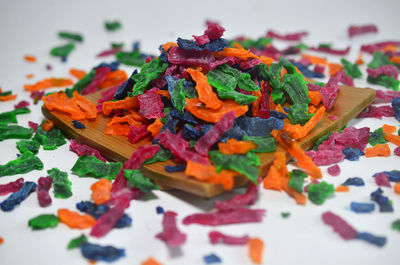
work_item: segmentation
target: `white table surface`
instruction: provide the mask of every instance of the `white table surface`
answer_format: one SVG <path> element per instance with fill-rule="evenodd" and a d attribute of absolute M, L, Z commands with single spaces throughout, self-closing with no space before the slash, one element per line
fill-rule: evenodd
<path fill-rule="evenodd" d="M 123 42 L 129 47 L 133 41 L 140 40 L 142 51 L 155 54 L 159 45 L 167 41 L 174 41 L 177 37 L 190 38 L 192 34 L 201 35 L 205 28 L 204 23 L 206 19 L 218 20 L 226 29 L 225 38 L 231 38 L 241 35 L 256 38 L 263 35 L 269 28 L 284 33 L 307 29 L 311 34 L 303 41 L 308 44 L 331 43 L 339 49 L 352 45 L 352 51 L 346 58 L 352 61 L 356 59 L 361 44 L 384 40 L 399 40 L 399 1 L 209 1 L 49 1 L 30 1 L 0 1 L 0 86 L 5 90 L 11 89 L 19 95 L 15 102 L 0 102 L 0 112 L 11 110 L 15 103 L 25 99 L 31 103 L 32 114 L 18 116 L 19 125 L 28 126 L 28 121 L 41 122 L 43 118 L 39 105 L 33 105 L 28 93 L 23 91 L 23 84 L 30 84 L 47 77 L 69 77 L 68 70 L 73 67 L 88 71 L 103 60 L 94 58 L 97 53 L 109 47 L 111 42 Z M 399 264 L 400 233 L 391 229 L 391 223 L 399 217 L 400 195 L 394 193 L 392 188 L 383 188 L 384 192 L 393 202 L 394 213 L 381 213 L 377 210 L 370 214 L 357 214 L 349 210 L 351 201 L 370 202 L 369 194 L 377 188 L 371 175 L 377 171 L 400 169 L 400 158 L 393 154 L 386 158 L 362 158 L 357 162 L 344 161 L 338 164 L 342 170 L 340 176 L 334 178 L 327 173 L 327 167 L 321 167 L 326 182 L 339 185 L 349 177 L 362 177 L 366 184 L 363 188 L 351 187 L 349 192 L 336 194 L 319 207 L 308 201 L 306 206 L 299 206 L 286 193 L 262 189 L 258 201 L 252 208 L 262 208 L 268 210 L 262 223 L 230 225 L 215 228 L 196 225 L 185 226 L 180 221 L 189 214 L 211 210 L 215 200 L 231 197 L 234 193 L 229 193 L 212 200 L 201 199 L 178 191 L 170 192 L 157 191 L 133 202 L 127 212 L 133 219 L 132 227 L 124 229 L 115 229 L 101 239 L 89 238 L 90 242 L 125 248 L 127 256 L 114 264 L 139 264 L 151 255 L 163 264 L 204 264 L 203 256 L 214 253 L 222 259 L 224 264 L 251 264 L 246 246 L 210 245 L 207 234 L 213 229 L 233 235 L 247 234 L 252 237 L 260 237 L 265 241 L 264 264 L 274 265 L 307 264 L 313 265 L 324 264 Z M 42 208 L 38 205 L 36 193 L 32 195 L 12 212 L 0 212 L 0 236 L 4 238 L 4 242 L 0 247 L 0 264 L 88 264 L 78 250 L 65 250 L 69 240 L 89 231 L 71 229 L 60 223 L 57 228 L 32 232 L 27 223 L 30 218 L 46 213 L 56 213 L 59 208 L 75 209 L 75 202 L 90 199 L 90 185 L 97 180 L 86 178 L 81 179 L 69 172 L 77 158 L 76 154 L 69 152 L 69 143 L 53 151 L 40 150 L 38 155 L 45 165 L 43 171 L 33 171 L 27 174 L 0 178 L 0 185 L 24 176 L 25 180 L 37 181 L 49 169 L 55 167 L 68 172 L 72 185 L 73 196 L 68 199 L 54 199 L 50 207 Z M 382 249 L 359 240 L 345 241 L 321 221 L 321 214 L 328 210 L 338 214 L 359 230 L 387 237 L 387 243 Z M 179 251 L 170 251 L 164 242 L 153 237 L 161 230 L 162 215 L 156 215 L 155 206 L 178 212 L 178 226 L 182 232 L 187 233 L 187 241 Z M 83 34 L 85 39 L 82 44 L 78 44 L 65 63 L 49 55 L 50 49 L 66 42 L 56 37 L 59 30 L 75 31 Z M 350 41 L 347 37 L 348 24 L 377 23 L 380 34 L 361 36 Z M 17 158 L 16 140 L 0 141 L 0 165 Z M 399 122 L 393 118 L 352 120 L 349 124 L 358 128 L 367 126 L 374 130 L 386 123 L 398 126 Z M 104 28 L 104 20 L 120 19 L 123 26 L 121 30 L 108 33 Z M 367 84 L 364 65 L 364 78 L 355 80 L 355 85 L 361 87 L 384 88 Z M 30 53 L 38 58 L 37 63 L 26 63 L 22 57 Z M 339 62 L 340 57 L 321 55 L 333 62 Z M 281 218 L 281 212 L 291 212 L 290 218 Z M 26 78 L 27 73 L 36 75 L 31 81 Z M 46 63 L 53 66 L 53 71 L 46 71 Z M 130 74 L 133 68 L 121 67 Z M 276 41 L 276 45 L 283 47 L 287 44 Z M 371 57 L 364 55 L 365 61 L 370 61 Z M 392 151 L 395 146 L 389 142 Z M 2 201 L 7 196 L 0 196 Z"/>

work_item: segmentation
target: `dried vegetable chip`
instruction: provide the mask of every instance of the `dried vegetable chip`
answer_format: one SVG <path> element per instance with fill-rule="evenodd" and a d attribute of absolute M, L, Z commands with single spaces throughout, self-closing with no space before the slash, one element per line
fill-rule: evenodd
<path fill-rule="evenodd" d="M 71 240 L 68 245 L 67 248 L 69 250 L 76 248 L 80 248 L 80 246 L 84 243 L 88 242 L 88 241 L 87 237 L 83 234 L 82 235 L 78 237 Z"/>
<path fill-rule="evenodd" d="M 92 227 L 95 223 L 96 219 L 89 215 L 88 214 L 82 215 L 76 212 L 68 210 L 69 209 L 59 209 L 58 212 L 58 218 L 60 222 L 65 224 L 71 228 L 84 229 Z"/>
<path fill-rule="evenodd" d="M 23 153 L 17 159 L 10 161 L 6 164 L 4 165 L 0 165 L 0 177 L 27 173 L 33 170 L 42 170 L 43 168 L 43 164 L 41 160 L 39 158 L 29 151 L 27 151 Z"/>
<path fill-rule="evenodd" d="M 356 238 L 358 232 L 349 224 L 339 216 L 329 211 L 326 212 L 322 214 L 322 218 L 323 222 L 330 226 L 334 229 L 334 231 L 338 233 L 343 239 L 348 240 Z"/>
<path fill-rule="evenodd" d="M 123 249 L 116 248 L 112 246 L 101 246 L 96 244 L 88 243 L 90 242 L 85 242 L 80 245 L 81 252 L 84 257 L 89 260 L 100 261 L 112 262 L 118 260 L 123 257 L 125 256 L 125 250 Z"/>
<path fill-rule="evenodd" d="M 371 200 L 376 202 L 379 206 L 379 211 L 382 212 L 392 212 L 394 211 L 392 206 L 389 201 L 388 197 L 384 196 L 381 188 L 378 188 L 376 191 L 372 192 L 370 196 Z"/>
<path fill-rule="evenodd" d="M 176 222 L 176 218 L 177 214 L 176 213 L 171 211 L 168 211 L 163 214 L 163 222 L 162 220 L 163 231 L 157 234 L 156 237 L 166 242 L 168 246 L 180 246 L 185 243 L 186 239 L 186 234 L 183 233 L 178 230 Z"/>
<path fill-rule="evenodd" d="M 213 244 L 224 243 L 222 244 L 233 245 L 243 245 L 247 244 L 249 240 L 249 236 L 248 235 L 240 236 L 233 236 L 227 235 L 217 231 L 211 231 L 208 235 L 211 243 Z"/>
<path fill-rule="evenodd" d="M 100 160 L 93 156 L 89 156 L 85 154 L 78 158 L 71 170 L 72 172 L 80 177 L 106 178 L 110 180 L 113 180 L 121 169 L 123 164 L 119 162 L 110 162 L 106 163 Z"/>
<path fill-rule="evenodd" d="M 68 174 L 56 168 L 53 168 L 47 171 L 47 172 L 52 179 L 53 182 L 54 194 L 55 197 L 64 199 L 68 198 L 72 196 L 72 192 L 71 189 L 72 183 L 68 178 Z"/>
<path fill-rule="evenodd" d="M 368 25 L 363 25 L 359 26 L 353 25 L 349 26 L 348 30 L 348 34 L 349 38 L 352 38 L 359 35 L 362 35 L 370 33 L 378 33 L 378 29 L 376 25 L 370 24 L 366 24 Z"/>
<path fill-rule="evenodd" d="M 375 209 L 375 205 L 372 203 L 365 203 L 351 202 L 350 206 L 351 210 L 357 213 L 369 213 L 374 211 Z"/>
<path fill-rule="evenodd" d="M 220 258 L 216 255 L 213 253 L 212 254 L 204 256 L 204 258 L 203 258 L 205 263 L 207 264 L 220 263 L 222 262 L 221 258 Z"/>
<path fill-rule="evenodd" d="M 37 154 L 39 150 L 41 144 L 36 141 L 28 140 L 21 140 L 16 143 L 17 147 L 21 154 L 27 151 L 29 151 L 33 153 L 33 154 Z"/>
<path fill-rule="evenodd" d="M 48 132 L 44 131 L 42 127 L 40 126 L 39 126 L 32 140 L 38 142 L 42 145 L 44 150 L 54 150 L 63 145 L 66 143 L 65 137 L 61 131 L 61 130 L 55 127 L 49 131 Z"/>
<path fill-rule="evenodd" d="M 85 154 L 89 156 L 94 156 L 98 159 L 104 162 L 107 162 L 107 160 L 103 157 L 99 151 L 87 145 L 83 144 L 79 144 L 77 140 L 71 139 L 70 141 L 70 145 L 69 150 L 75 153 L 79 156 L 81 156 Z"/>
<path fill-rule="evenodd" d="M 319 205 L 323 204 L 328 197 L 332 195 L 335 191 L 333 184 L 329 184 L 324 181 L 323 181 L 317 184 L 312 183 L 307 187 L 308 197 L 312 202 L 318 205 Z"/>
<path fill-rule="evenodd" d="M 49 191 L 52 185 L 52 178 L 50 177 L 40 177 L 38 180 L 38 184 L 37 191 L 39 203 L 41 207 L 46 207 L 50 205 L 52 201 L 52 200 L 49 194 Z"/>
<path fill-rule="evenodd" d="M 104 178 L 91 185 L 92 194 L 92 198 L 96 205 L 101 204 L 108 202 L 111 197 L 111 190 L 112 186 L 111 181 L 105 178 Z"/>
<path fill-rule="evenodd" d="M 32 135 L 34 130 L 30 128 L 26 128 L 18 125 L 11 125 L 0 123 L 0 141 L 2 141 L 6 139 L 29 139 Z"/>
<path fill-rule="evenodd" d="M 136 170 L 125 169 L 124 171 L 124 175 L 128 182 L 128 183 L 144 192 L 148 192 L 152 190 L 157 190 L 160 188 L 155 184 L 148 178 L 143 175 L 139 170 L 135 169 Z"/>
<path fill-rule="evenodd" d="M 52 214 L 43 214 L 29 220 L 28 224 L 31 228 L 35 230 L 49 228 L 49 227 L 52 228 L 56 227 L 58 225 L 59 221 L 58 217 Z"/>
<path fill-rule="evenodd" d="M 251 238 L 249 241 L 249 254 L 250 258 L 254 263 L 258 264 L 262 264 L 262 260 L 264 247 L 264 242 L 259 238 Z"/>
<path fill-rule="evenodd" d="M 19 190 L 13 193 L 2 202 L 0 203 L 0 207 L 2 211 L 6 212 L 7 211 L 11 211 L 30 195 L 30 194 L 36 190 L 37 184 L 33 182 L 27 181 L 22 186 Z"/>
<path fill-rule="evenodd" d="M 10 182 L 9 183 L 0 185 L 0 195 L 7 195 L 7 194 L 16 192 L 22 187 L 24 183 L 24 179 L 22 178 L 18 178 L 17 180 Z"/>

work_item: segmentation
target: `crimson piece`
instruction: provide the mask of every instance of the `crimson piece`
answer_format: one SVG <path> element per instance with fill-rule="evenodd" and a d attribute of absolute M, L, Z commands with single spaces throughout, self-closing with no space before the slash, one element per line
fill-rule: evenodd
<path fill-rule="evenodd" d="M 376 98 L 374 102 L 372 103 L 390 103 L 394 97 L 400 97 L 400 91 L 388 91 L 376 90 Z"/>
<path fill-rule="evenodd" d="M 367 73 L 372 77 L 376 78 L 380 75 L 384 75 L 392 77 L 394 77 L 397 81 L 398 77 L 398 69 L 396 66 L 392 65 L 383 65 L 375 69 L 369 68 L 367 68 Z"/>
<path fill-rule="evenodd" d="M 334 148 L 330 150 L 324 150 L 324 149 L 316 151 L 314 150 L 307 151 L 306 153 L 312 160 L 317 166 L 324 166 L 334 164 L 339 162 L 343 160 L 345 156 L 344 155 L 341 151 L 340 148 Z"/>
<path fill-rule="evenodd" d="M 388 179 L 389 176 L 386 174 L 381 172 L 381 173 L 376 174 L 375 177 L 375 182 L 378 186 L 391 187 L 391 185 Z"/>
<path fill-rule="evenodd" d="M 107 50 L 105 50 L 97 54 L 96 57 L 98 58 L 114 55 L 118 52 L 121 51 L 122 48 L 118 47 L 113 49 Z"/>
<path fill-rule="evenodd" d="M 343 56 L 347 55 L 350 51 L 350 46 L 345 49 L 341 50 L 339 49 L 335 49 L 328 47 L 309 47 L 308 49 L 312 51 L 315 51 L 327 53 L 333 55 Z"/>
<path fill-rule="evenodd" d="M 164 104 L 163 103 L 161 99 L 161 95 L 155 93 L 159 90 L 159 89 L 155 87 L 138 96 L 138 99 L 140 107 L 139 113 L 143 116 L 148 119 L 163 118 L 165 115 L 163 111 Z"/>
<path fill-rule="evenodd" d="M 382 42 L 378 42 L 373 44 L 366 45 L 362 45 L 361 47 L 361 51 L 363 52 L 366 52 L 372 55 L 375 51 L 379 51 L 383 50 L 384 47 L 390 45 L 396 46 L 400 46 L 400 41 L 386 41 Z"/>
<path fill-rule="evenodd" d="M 28 121 L 29 126 L 34 130 L 35 133 L 37 129 L 39 125 L 39 124 L 34 122 Z"/>
<path fill-rule="evenodd" d="M 210 51 L 206 50 L 199 51 L 191 50 L 187 50 L 177 47 L 173 47 L 168 53 L 168 61 L 175 64 L 190 66 L 199 66 L 206 70 L 208 70 L 211 68 L 210 64 L 216 61 L 213 55 Z"/>
<path fill-rule="evenodd" d="M 324 223 L 330 226 L 334 229 L 334 231 L 338 233 L 343 239 L 348 240 L 356 238 L 357 234 L 357 231 L 349 224 L 339 216 L 329 211 L 326 212 L 322 214 L 322 219 Z"/>
<path fill-rule="evenodd" d="M 336 164 L 332 166 L 327 169 L 328 173 L 332 176 L 336 176 L 340 175 L 341 170 L 339 166 Z"/>
<path fill-rule="evenodd" d="M 14 105 L 14 107 L 15 109 L 20 108 L 28 107 L 30 105 L 28 101 L 22 100 L 24 101 L 20 101 L 18 104 Z"/>
<path fill-rule="evenodd" d="M 258 195 L 258 186 L 253 183 L 251 183 L 244 194 L 239 194 L 234 196 L 232 199 L 228 200 L 220 201 L 216 201 L 214 208 L 218 210 L 220 212 L 226 212 L 237 209 L 246 205 L 252 205 L 256 202 Z"/>
<path fill-rule="evenodd" d="M 129 141 L 133 144 L 144 138 L 144 137 L 150 133 L 147 129 L 147 126 L 145 125 L 143 125 L 139 128 L 132 126 L 130 127 L 130 131 L 128 135 L 128 137 Z"/>
<path fill-rule="evenodd" d="M 400 145 L 398 148 L 397 146 L 394 150 L 394 154 L 397 156 L 400 156 Z"/>
<path fill-rule="evenodd" d="M 392 106 L 389 105 L 385 106 L 377 106 L 371 105 L 368 107 L 357 116 L 357 118 L 379 118 L 379 119 L 383 117 L 395 117 L 395 114 L 393 109 Z"/>
<path fill-rule="evenodd" d="M 38 187 L 37 191 L 39 203 L 41 207 L 46 207 L 50 205 L 52 201 L 52 200 L 49 194 L 49 191 L 52 185 L 52 178 L 50 177 L 40 177 L 38 181 Z"/>
<path fill-rule="evenodd" d="M 104 162 L 108 162 L 107 161 L 101 154 L 98 150 L 91 147 L 87 145 L 83 144 L 79 144 L 76 140 L 72 139 L 70 141 L 70 151 L 74 152 L 75 153 L 79 156 L 81 156 L 85 154 L 89 156 L 94 156 L 98 159 Z"/>
<path fill-rule="evenodd" d="M 247 244 L 249 240 L 249 236 L 247 235 L 246 235 L 239 237 L 235 236 L 231 236 L 221 233 L 217 231 L 211 231 L 209 234 L 209 238 L 211 243 L 214 244 L 221 243 L 229 245 L 245 245 Z"/>
<path fill-rule="evenodd" d="M 96 73 L 94 79 L 83 89 L 81 93 L 82 95 L 86 95 L 91 94 L 97 91 L 98 87 L 103 83 L 106 78 L 107 74 L 111 71 L 109 67 L 100 67 L 96 69 Z"/>
<path fill-rule="evenodd" d="M 168 246 L 180 246 L 185 243 L 186 239 L 186 234 L 178 230 L 177 225 L 176 219 L 177 213 L 170 211 L 168 211 L 163 214 L 162 227 L 163 225 L 163 231 L 157 234 L 156 237 L 167 243 Z"/>
<path fill-rule="evenodd" d="M 11 182 L 10 182 L 6 184 L 0 185 L 0 196 L 5 195 L 16 192 L 22 187 L 24 183 L 24 179 L 22 178 L 20 178 L 15 181 Z"/>
<path fill-rule="evenodd" d="M 104 102 L 112 100 L 114 97 L 114 95 L 117 91 L 121 85 L 117 85 L 115 86 L 110 88 L 106 90 L 101 92 L 102 96 L 97 102 L 98 103 L 104 103 Z"/>
<path fill-rule="evenodd" d="M 361 35 L 369 33 L 378 33 L 378 29 L 376 25 L 370 24 L 366 25 L 360 26 L 349 26 L 348 30 L 348 34 L 349 38 L 353 38 L 355 36 Z"/>
<path fill-rule="evenodd" d="M 267 38 L 274 38 L 282 40 L 291 41 L 301 41 L 302 38 L 308 35 L 308 32 L 305 31 L 301 32 L 294 33 L 283 35 L 277 33 L 271 30 L 269 30 L 266 35 Z"/>

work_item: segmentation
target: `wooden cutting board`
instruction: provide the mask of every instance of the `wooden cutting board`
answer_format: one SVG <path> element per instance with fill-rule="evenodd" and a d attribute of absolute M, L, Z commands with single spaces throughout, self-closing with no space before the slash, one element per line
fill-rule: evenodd
<path fill-rule="evenodd" d="M 94 121 L 83 121 L 86 129 L 76 129 L 72 124 L 72 120 L 69 116 L 57 111 L 49 111 L 43 105 L 42 110 L 44 116 L 51 120 L 66 134 L 70 137 L 99 150 L 103 156 L 110 160 L 123 162 L 129 159 L 138 146 L 145 144 L 151 144 L 150 140 L 145 139 L 135 144 L 131 144 L 125 136 L 110 136 L 103 133 L 110 118 L 100 114 Z M 370 89 L 365 89 L 346 86 L 342 86 L 338 94 L 337 100 L 333 108 L 325 113 L 323 118 L 309 134 L 299 142 L 303 149 L 307 149 L 311 148 L 315 141 L 322 136 L 332 131 L 340 129 L 370 104 L 375 98 L 375 91 Z M 199 196 L 208 198 L 213 197 L 223 192 L 223 187 L 219 184 L 214 184 L 198 181 L 191 177 L 187 176 L 182 172 L 169 173 L 164 170 L 164 165 L 174 165 L 172 161 L 165 161 L 143 166 L 142 171 L 145 175 L 149 177 L 164 189 L 169 188 L 178 189 Z M 259 155 L 261 163 L 260 170 L 260 176 L 265 176 L 271 163 L 274 158 L 274 153 L 263 153 Z M 247 179 L 243 176 L 238 176 L 235 180 L 235 187 L 243 186 L 248 183 Z M 101 95 L 100 91 L 85 97 L 96 104 Z M 336 120 L 329 119 L 329 115 L 338 116 Z M 281 146 L 277 145 L 277 151 L 285 151 Z"/>

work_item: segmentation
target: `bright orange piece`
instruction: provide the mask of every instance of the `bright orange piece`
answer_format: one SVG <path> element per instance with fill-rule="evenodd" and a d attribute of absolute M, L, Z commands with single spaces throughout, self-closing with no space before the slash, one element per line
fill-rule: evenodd
<path fill-rule="evenodd" d="M 281 177 L 276 167 L 272 166 L 270 166 L 268 174 L 264 177 L 263 181 L 263 185 L 265 189 L 271 189 L 275 190 L 280 191 L 283 189 L 283 185 L 281 179 Z"/>
<path fill-rule="evenodd" d="M 4 240 L 1 236 L 0 239 L 0 245 L 4 243 Z"/>
<path fill-rule="evenodd" d="M 309 105 L 308 110 L 308 112 L 309 114 L 314 113 L 318 110 L 317 109 L 315 106 L 311 105 Z"/>
<path fill-rule="evenodd" d="M 128 77 L 125 71 L 121 70 L 115 70 L 117 71 L 112 71 L 108 73 L 107 72 L 106 79 L 99 85 L 100 89 L 104 89 L 115 86 L 121 84 L 126 81 Z"/>
<path fill-rule="evenodd" d="M 48 119 L 47 118 L 43 124 L 42 123 L 42 128 L 43 130 L 48 132 L 49 131 L 54 127 L 54 122 Z"/>
<path fill-rule="evenodd" d="M 288 186 L 288 183 L 289 179 L 290 178 L 286 177 L 286 181 L 284 187 L 284 191 L 290 196 L 295 199 L 296 203 L 300 205 L 306 205 L 307 199 L 306 195 L 301 193 L 300 193 L 294 189 Z"/>
<path fill-rule="evenodd" d="M 399 182 L 395 184 L 394 187 L 394 192 L 400 195 L 400 182 Z"/>
<path fill-rule="evenodd" d="M 96 264 L 97 262 L 94 260 L 89 260 L 88 263 L 92 265 Z"/>
<path fill-rule="evenodd" d="M 35 76 L 32 74 L 27 74 L 26 77 L 27 79 L 31 79 Z"/>
<path fill-rule="evenodd" d="M 216 58 L 227 57 L 236 57 L 241 59 L 246 60 L 249 58 L 258 58 L 258 56 L 248 50 L 241 48 L 231 48 L 227 47 L 222 51 L 218 51 L 214 53 L 214 55 Z"/>
<path fill-rule="evenodd" d="M 74 91 L 73 94 L 73 99 L 83 111 L 88 119 L 95 119 L 97 116 L 97 111 L 96 107 L 91 101 L 80 95 L 79 94 L 77 91 Z"/>
<path fill-rule="evenodd" d="M 166 43 L 161 45 L 161 49 L 165 49 L 163 50 L 166 51 L 166 52 L 173 47 L 178 47 L 178 44 L 175 42 L 168 42 Z"/>
<path fill-rule="evenodd" d="M 230 170 L 222 170 L 218 174 L 215 166 L 209 165 L 205 165 L 198 163 L 189 160 L 187 163 L 185 173 L 186 175 L 191 176 L 197 179 L 197 180 L 204 181 L 217 184 L 222 184 L 224 190 L 232 190 L 234 183 L 234 176 L 239 174 L 237 172 Z"/>
<path fill-rule="evenodd" d="M 319 105 L 322 99 L 322 97 L 319 91 L 309 91 L 308 94 L 309 99 L 311 100 L 310 103 L 313 104 L 316 108 Z"/>
<path fill-rule="evenodd" d="M 391 152 L 389 147 L 388 144 L 378 144 L 374 146 L 366 149 L 365 151 L 365 155 L 368 159 L 370 157 L 381 156 L 385 156 L 383 157 L 389 156 Z"/>
<path fill-rule="evenodd" d="M 195 81 L 196 85 L 195 87 L 198 93 L 200 101 L 205 104 L 205 107 L 211 109 L 215 110 L 220 109 L 223 104 L 224 103 L 220 100 L 215 92 L 213 92 L 212 88 L 208 83 L 207 77 L 201 72 L 201 71 L 190 68 L 189 67 L 186 71 L 190 74 L 193 80 Z"/>
<path fill-rule="evenodd" d="M 163 124 L 159 118 L 156 118 L 154 122 L 147 127 L 147 130 L 151 132 L 152 136 L 155 137 L 159 134 L 161 129 L 163 125 Z"/>
<path fill-rule="evenodd" d="M 219 142 L 218 145 L 219 150 L 221 153 L 230 155 L 231 154 L 245 154 L 249 151 L 257 148 L 257 144 L 253 142 L 249 141 L 239 141 L 233 138 L 226 141 L 228 142 L 225 143 Z"/>
<path fill-rule="evenodd" d="M 59 209 L 58 212 L 58 217 L 60 221 L 61 222 L 65 224 L 71 228 L 84 229 L 92 227 L 96 222 L 95 218 L 88 214 L 86 214 L 82 215 L 77 212 L 68 210 L 69 209 Z"/>
<path fill-rule="evenodd" d="M 137 96 L 133 97 L 128 97 L 122 100 L 116 101 L 107 101 L 103 103 L 102 107 L 102 111 L 106 116 L 110 115 L 112 111 L 117 110 L 123 109 L 139 108 L 139 102 L 137 98 Z"/>
<path fill-rule="evenodd" d="M 387 134 L 391 134 L 395 132 L 396 131 L 396 127 L 395 126 L 387 125 L 389 124 L 384 124 L 382 127 L 384 133 Z"/>
<path fill-rule="evenodd" d="M 17 94 L 12 95 L 0 96 L 0 101 L 8 101 L 15 100 L 17 98 Z"/>
<path fill-rule="evenodd" d="M 358 65 L 363 65 L 364 63 L 363 58 L 362 60 L 363 55 L 361 52 L 358 56 L 358 60 L 357 58 L 356 63 Z"/>
<path fill-rule="evenodd" d="M 389 52 L 393 52 L 397 51 L 397 47 L 396 45 L 392 45 L 388 44 L 387 46 L 386 44 L 383 48 L 383 52 L 385 53 Z"/>
<path fill-rule="evenodd" d="M 92 192 L 92 198 L 95 204 L 99 205 L 105 203 L 109 201 L 111 196 L 111 191 L 112 185 L 110 180 L 106 179 L 100 179 L 100 180 L 93 184 L 92 184 L 91 188 Z"/>
<path fill-rule="evenodd" d="M 166 90 L 160 90 L 156 91 L 156 94 L 164 96 L 168 98 L 169 99 L 170 99 L 170 95 L 168 91 Z"/>
<path fill-rule="evenodd" d="M 329 72 L 330 76 L 333 76 L 334 75 L 339 71 L 343 69 L 343 66 L 340 64 L 333 63 L 329 63 L 328 68 L 329 68 Z"/>
<path fill-rule="evenodd" d="M 336 192 L 348 192 L 349 191 L 349 187 L 348 186 L 340 185 L 336 188 Z"/>
<path fill-rule="evenodd" d="M 25 61 L 28 62 L 36 62 L 37 60 L 35 56 L 29 55 L 25 55 L 24 58 Z"/>
<path fill-rule="evenodd" d="M 394 56 L 390 58 L 389 61 L 398 65 L 400 65 L 400 56 Z"/>
<path fill-rule="evenodd" d="M 44 103 L 46 108 L 51 111 L 54 109 L 63 112 L 67 113 L 72 116 L 71 117 L 72 119 L 77 120 L 82 120 L 86 118 L 86 116 L 84 112 L 79 108 L 78 104 L 66 95 L 63 91 L 60 91 L 44 97 L 42 99 Z"/>
<path fill-rule="evenodd" d="M 392 133 L 396 131 L 396 128 L 397 127 L 385 124 L 382 127 L 383 131 L 385 135 L 385 140 L 386 140 L 395 144 L 398 146 L 400 146 L 400 137 L 399 135 L 395 135 Z"/>
<path fill-rule="evenodd" d="M 296 125 L 290 124 L 285 124 L 283 128 L 283 130 L 289 132 L 293 138 L 297 140 L 302 138 L 306 136 L 316 125 L 323 117 L 323 116 L 325 112 L 325 107 L 321 106 L 317 111 L 303 127 L 299 124 L 294 124 Z"/>
<path fill-rule="evenodd" d="M 128 136 L 128 135 L 130 131 L 129 125 L 127 124 L 116 123 L 116 124 L 109 125 L 105 130 L 105 134 L 110 135 L 117 135 Z"/>
<path fill-rule="evenodd" d="M 304 58 L 308 60 L 313 64 L 315 64 L 328 65 L 329 63 L 326 59 L 326 58 L 315 56 L 310 55 L 306 54 L 302 54 L 302 58 Z"/>
<path fill-rule="evenodd" d="M 248 243 L 249 247 L 249 254 L 250 258 L 253 262 L 257 264 L 261 264 L 262 262 L 263 250 L 264 246 L 264 242 L 259 238 L 250 238 Z"/>
<path fill-rule="evenodd" d="M 244 49 L 244 48 L 240 43 L 236 42 L 234 42 L 233 45 L 234 48 L 239 49 Z"/>
<path fill-rule="evenodd" d="M 259 109 L 262 98 L 262 95 L 261 90 L 255 90 L 257 91 L 252 91 L 253 96 L 256 96 L 257 98 L 256 100 L 252 102 L 252 113 L 253 117 L 257 117 L 259 114 Z M 260 81 L 263 83 L 264 81 L 265 80 Z M 261 87 L 263 86 L 261 83 Z"/>
<path fill-rule="evenodd" d="M 149 257 L 149 258 L 141 263 L 141 265 L 163 265 L 160 263 L 152 257 Z"/>
<path fill-rule="evenodd" d="M 73 76 L 78 79 L 82 79 L 86 74 L 86 71 L 77 69 L 75 68 L 71 68 L 69 71 L 69 73 Z"/>
<path fill-rule="evenodd" d="M 257 58 L 263 63 L 269 66 L 270 66 L 270 65 L 273 61 L 273 59 L 269 57 L 265 56 L 261 56 Z"/>
<path fill-rule="evenodd" d="M 238 105 L 235 101 L 231 100 L 225 100 L 221 108 L 217 110 L 209 109 L 205 108 L 203 103 L 197 98 L 190 99 L 186 98 L 186 104 L 185 109 L 195 116 L 205 121 L 215 123 L 219 121 L 225 114 L 233 110 L 236 116 L 237 117 L 241 116 L 246 113 L 248 109 L 248 105 Z"/>
<path fill-rule="evenodd" d="M 129 112 L 131 113 L 121 117 L 116 116 L 111 119 L 112 120 L 107 123 L 107 126 L 113 125 L 119 123 L 127 123 L 130 125 L 128 126 L 140 127 L 142 126 L 142 122 L 141 122 L 143 119 L 139 114 L 133 111 L 131 111 Z"/>
<path fill-rule="evenodd" d="M 30 92 L 39 91 L 44 89 L 48 89 L 54 87 L 60 87 L 69 86 L 74 84 L 72 80 L 71 79 L 57 78 L 48 78 L 37 82 L 37 83 L 30 85 L 24 85 L 24 88 L 25 90 Z"/>

